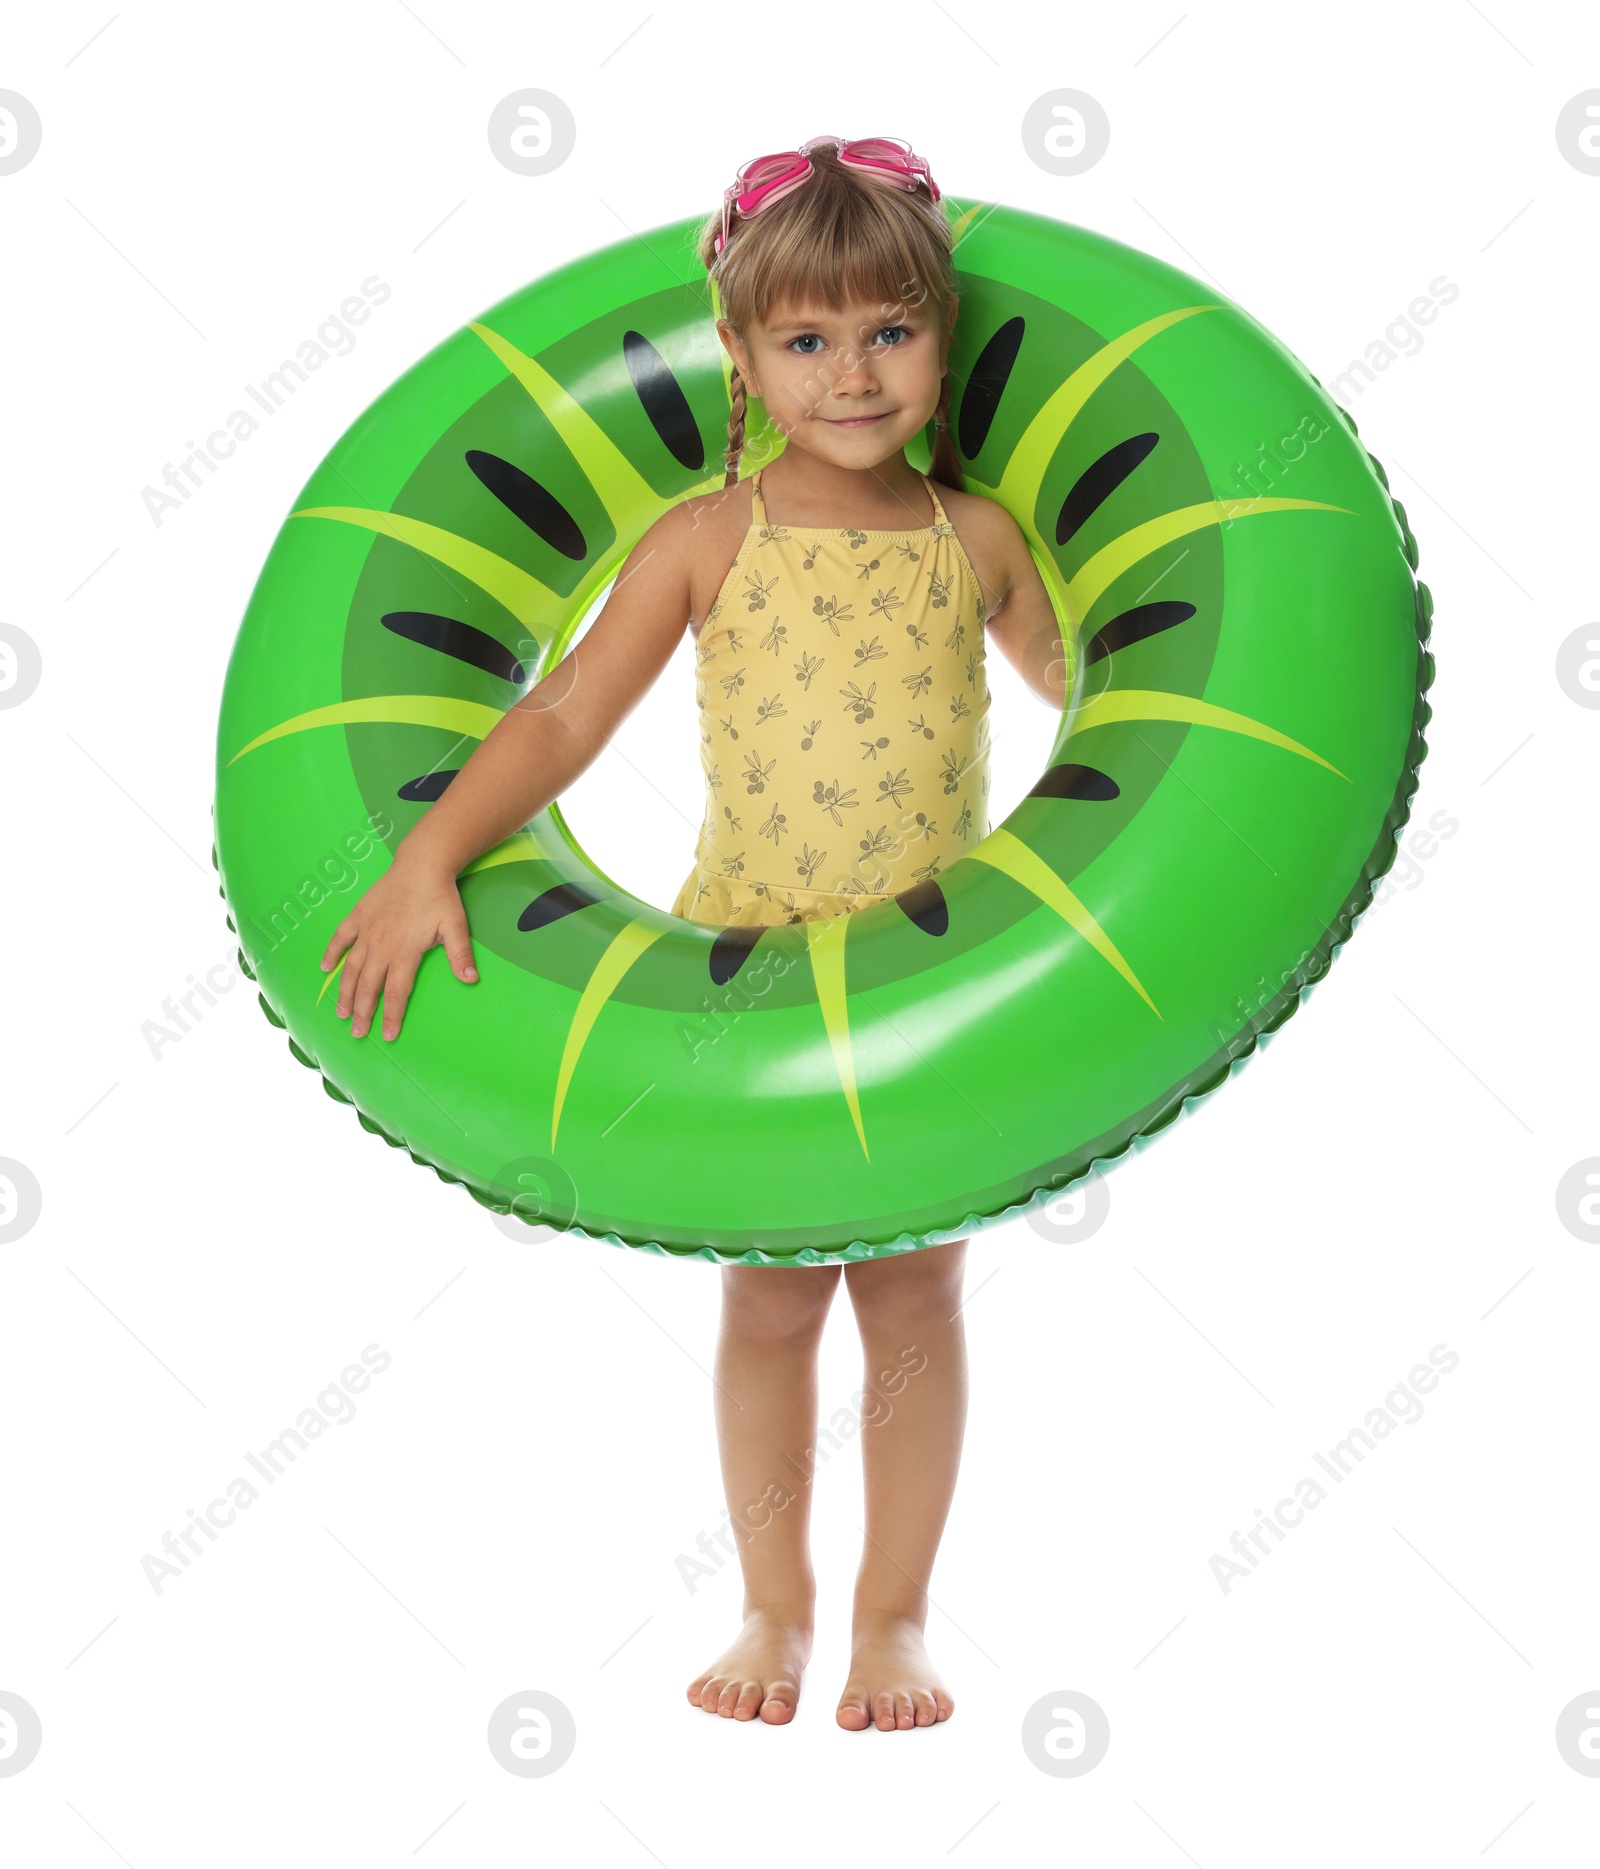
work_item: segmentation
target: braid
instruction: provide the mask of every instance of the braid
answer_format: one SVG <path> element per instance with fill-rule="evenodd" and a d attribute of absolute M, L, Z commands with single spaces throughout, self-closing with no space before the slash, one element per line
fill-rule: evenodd
<path fill-rule="evenodd" d="M 964 478 L 950 423 L 951 387 L 949 373 L 942 379 L 940 395 L 933 420 L 934 442 L 931 452 L 929 477 L 957 491 L 965 491 Z"/>
<path fill-rule="evenodd" d="M 725 456 L 725 489 L 737 484 L 739 462 L 744 448 L 747 399 L 746 385 L 736 362 L 732 368 L 730 388 L 730 411 L 728 429 L 728 444 Z"/>

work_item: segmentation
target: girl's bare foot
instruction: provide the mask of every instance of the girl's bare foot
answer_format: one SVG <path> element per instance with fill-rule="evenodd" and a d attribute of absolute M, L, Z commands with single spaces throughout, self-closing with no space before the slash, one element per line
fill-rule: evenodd
<path fill-rule="evenodd" d="M 687 1690 L 690 1702 L 708 1712 L 745 1721 L 758 1717 L 768 1723 L 785 1723 L 794 1718 L 802 1675 L 811 1655 L 813 1631 L 810 1615 L 768 1608 L 748 1614 L 738 1636 L 714 1665 L 693 1681 Z"/>
<path fill-rule="evenodd" d="M 880 1732 L 927 1726 L 949 1719 L 954 1709 L 954 1700 L 928 1659 L 922 1629 L 913 1618 L 891 1615 L 865 1615 L 857 1613 L 850 1673 L 837 1710 L 837 1723 L 848 1730 L 861 1731 L 874 1724 Z"/>

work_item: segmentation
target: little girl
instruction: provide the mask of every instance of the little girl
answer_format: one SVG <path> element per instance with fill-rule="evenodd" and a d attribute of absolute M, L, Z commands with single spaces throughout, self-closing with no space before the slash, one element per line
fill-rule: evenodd
<path fill-rule="evenodd" d="M 665 665 L 687 627 L 694 633 L 706 808 L 692 868 L 671 912 L 714 925 L 768 925 L 851 911 L 930 879 L 989 832 L 987 630 L 1039 695 L 1060 709 L 1063 679 L 1056 620 L 1020 528 L 997 503 L 966 494 L 950 428 L 947 359 L 957 307 L 950 229 L 927 165 L 896 140 L 816 137 L 797 150 L 747 163 L 702 232 L 700 255 L 722 296 L 718 333 L 734 362 L 725 488 L 675 505 L 640 540 L 583 641 L 501 720 L 399 847 L 393 865 L 338 928 L 321 964 L 331 969 L 348 948 L 337 1007 L 362 1037 L 382 996 L 385 1038 L 396 1037 L 422 952 L 442 942 L 458 979 L 477 978 L 456 875 L 568 789 Z M 688 1686 L 692 1704 L 733 1719 L 792 1720 L 812 1645 L 815 1584 L 807 1543 L 820 1333 L 843 1275 L 865 1351 L 865 1543 L 855 1585 L 851 1665 L 835 1713 L 844 1729 L 904 1730 L 948 1720 L 955 1701 L 924 1648 L 929 1581 L 956 1480 L 968 1398 L 961 1292 L 966 1240 L 843 1265 L 724 1266 L 715 1405 L 726 1501 L 742 1542 L 743 1623 L 729 1647 Z M 748 395 L 758 395 L 784 446 L 745 482 L 739 476 Z M 913 470 L 903 450 L 932 420 L 931 476 Z"/>

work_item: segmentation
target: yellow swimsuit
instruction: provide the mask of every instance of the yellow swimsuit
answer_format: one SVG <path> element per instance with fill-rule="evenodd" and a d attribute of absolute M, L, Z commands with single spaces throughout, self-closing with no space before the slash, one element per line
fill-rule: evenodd
<path fill-rule="evenodd" d="M 935 875 L 988 833 L 988 709 L 982 588 L 930 479 L 923 477 L 935 511 L 932 525 L 904 533 L 769 525 L 757 472 L 752 481 L 752 525 L 697 638 L 697 689 L 707 799 L 693 867 L 670 912 L 719 925 L 767 925 L 847 912 Z"/>

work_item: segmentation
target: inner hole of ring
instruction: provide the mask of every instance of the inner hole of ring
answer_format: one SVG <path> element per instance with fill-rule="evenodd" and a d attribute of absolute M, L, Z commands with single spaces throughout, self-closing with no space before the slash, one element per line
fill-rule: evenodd
<path fill-rule="evenodd" d="M 667 911 L 692 868 L 707 797 L 700 756 L 694 639 L 686 627 L 661 673 L 606 744 L 558 802 L 576 840 L 602 871 L 640 900 Z M 999 827 L 1031 789 L 1048 765 L 1058 722 L 1057 712 L 1031 689 L 993 642 L 986 644 L 985 665 L 990 694 L 989 827 Z M 613 586 L 608 583 L 586 612 L 567 650 L 570 655 L 602 611 Z M 964 853 L 957 846 L 948 861 Z"/>

